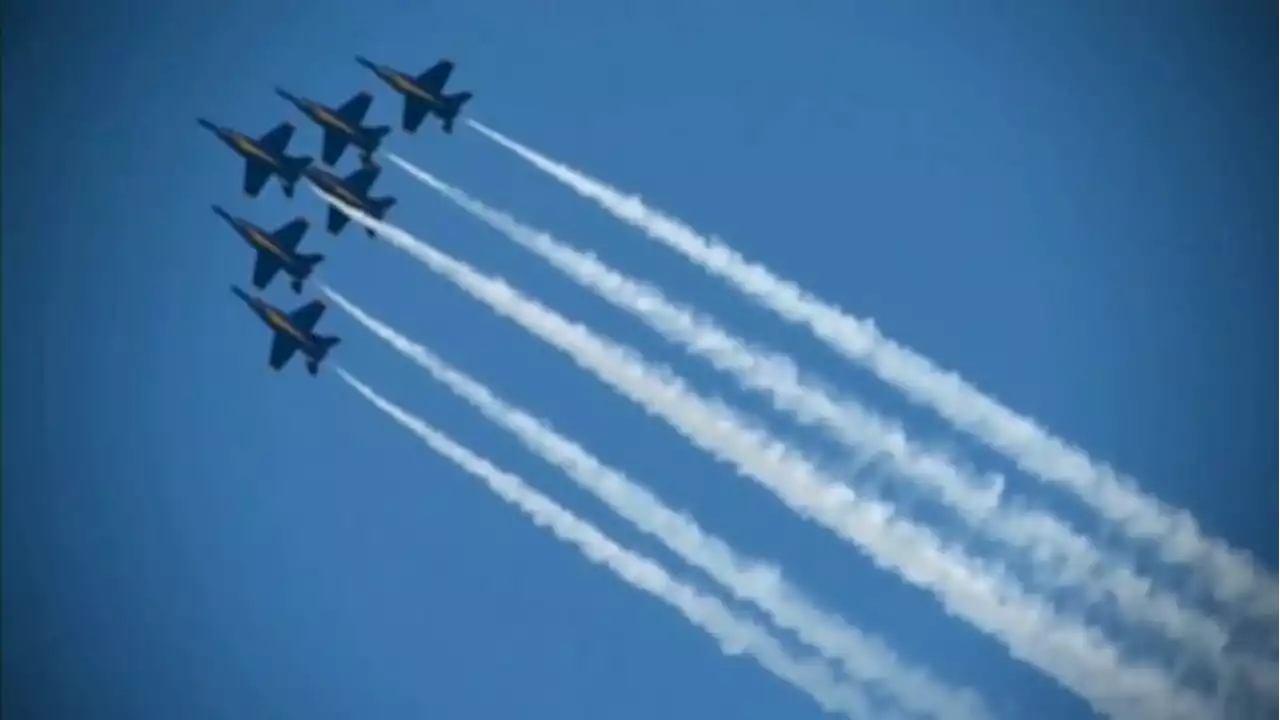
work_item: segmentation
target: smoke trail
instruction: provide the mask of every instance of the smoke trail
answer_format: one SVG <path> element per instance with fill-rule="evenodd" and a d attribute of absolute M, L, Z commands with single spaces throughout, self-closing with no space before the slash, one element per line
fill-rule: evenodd
<path fill-rule="evenodd" d="M 430 373 L 496 424 L 512 433 L 533 452 L 559 469 L 635 526 L 656 539 L 692 565 L 704 571 L 741 600 L 755 604 L 780 626 L 796 633 L 800 639 L 842 664 L 849 676 L 859 682 L 879 684 L 893 702 L 921 715 L 956 720 L 983 720 L 993 716 L 973 690 L 948 688 L 924 670 L 905 666 L 887 646 L 814 605 L 784 579 L 777 567 L 744 557 L 718 537 L 708 535 L 692 518 L 668 508 L 660 499 L 538 419 L 502 401 L 491 390 L 359 308 L 331 288 L 322 288 L 323 292 L 370 331 Z"/>
<path fill-rule="evenodd" d="M 807 325 L 816 336 L 845 357 L 860 364 L 919 404 L 929 406 L 959 429 L 1009 457 L 1024 471 L 1068 488 L 1135 540 L 1151 542 L 1165 563 L 1187 566 L 1207 577 L 1202 584 L 1219 602 L 1275 625 L 1280 604 L 1278 581 L 1249 555 L 1203 533 L 1193 516 L 1142 492 L 1135 482 L 1104 464 L 1090 459 L 1085 451 L 1051 435 L 1048 431 L 978 390 L 955 373 L 940 369 L 925 357 L 883 336 L 871 321 L 852 316 L 744 257 L 720 241 L 702 236 L 679 221 L 647 207 L 639 196 L 626 194 L 575 169 L 555 161 L 473 120 L 467 124 L 607 211 L 674 250 L 790 322 Z"/>
<path fill-rule="evenodd" d="M 371 403 L 416 435 L 436 452 L 484 482 L 497 495 L 526 514 L 535 524 L 552 532 L 557 538 L 575 546 L 591 561 L 609 568 L 626 583 L 649 594 L 675 608 L 691 623 L 711 635 L 727 655 L 747 654 L 774 675 L 812 697 L 824 710 L 842 713 L 852 718 L 873 718 L 865 699 L 857 690 L 840 684 L 820 662 L 797 660 L 765 629 L 735 615 L 721 602 L 674 578 L 658 563 L 622 547 L 596 528 L 532 488 L 516 476 L 498 469 L 489 462 L 384 398 L 341 368 L 336 368 L 339 376 Z"/>
<path fill-rule="evenodd" d="M 317 190 L 317 194 L 494 310 L 565 353 L 575 362 L 651 414 L 662 419 L 692 443 L 771 492 L 799 515 L 821 524 L 866 553 L 876 565 L 934 593 L 947 611 L 998 639 L 1015 658 L 1029 662 L 1086 699 L 1097 711 L 1123 716 L 1199 720 L 1207 716 L 1203 696 L 1174 686 L 1169 677 L 1155 668 L 1127 664 L 1116 649 L 1095 630 L 1062 621 L 1043 601 L 1026 594 L 1002 569 L 989 567 L 943 544 L 932 532 L 898 518 L 886 504 L 858 498 L 850 489 L 832 481 L 807 460 L 723 404 L 699 397 L 670 372 L 649 364 L 631 350 L 610 341 L 542 306 L 502 281 L 485 275 L 392 225 L 377 220 Z"/>
<path fill-rule="evenodd" d="M 866 455 L 885 458 L 896 472 L 917 482 L 936 499 L 953 508 L 971 527 L 1027 555 L 1035 568 L 1037 581 L 1060 590 L 1084 592 L 1091 602 L 1113 602 L 1123 618 L 1131 623 L 1153 626 L 1175 641 L 1189 646 L 1208 661 L 1220 655 L 1227 642 L 1227 632 L 1212 620 L 1183 606 L 1178 598 L 1156 587 L 1120 559 L 1103 555 L 1092 543 L 1049 514 L 1029 509 L 1005 510 L 981 482 L 944 455 L 917 446 L 899 425 L 886 421 L 860 405 L 823 389 L 822 383 L 802 377 L 792 358 L 756 348 L 723 330 L 713 319 L 666 299 L 660 289 L 620 273 L 592 255 L 577 250 L 490 207 L 393 154 L 388 159 L 510 239 L 534 253 L 579 284 L 619 308 L 630 313 L 668 339 L 734 377 L 742 386 L 768 395 L 778 409 Z"/>

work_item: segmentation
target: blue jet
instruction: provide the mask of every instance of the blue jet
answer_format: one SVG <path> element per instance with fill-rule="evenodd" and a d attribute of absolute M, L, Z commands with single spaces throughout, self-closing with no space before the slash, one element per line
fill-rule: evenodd
<path fill-rule="evenodd" d="M 233 129 L 216 125 L 209 121 L 201 118 L 198 124 L 209 130 L 246 160 L 244 191 L 250 198 L 256 198 L 269 178 L 274 174 L 279 177 L 285 196 L 293 198 L 295 185 L 312 161 L 309 157 L 287 155 L 285 151 L 296 129 L 291 123 L 283 122 L 259 138 L 255 139 Z"/>
<path fill-rule="evenodd" d="M 454 63 L 448 60 L 441 60 L 416 77 L 384 65 L 374 63 L 358 55 L 355 60 L 361 65 L 373 71 L 379 78 L 404 97 L 402 128 L 409 133 L 414 133 L 428 114 L 433 113 L 441 118 L 444 132 L 452 134 L 454 122 L 462 107 L 474 95 L 466 91 L 445 95 L 444 90 L 454 68 Z"/>
<path fill-rule="evenodd" d="M 319 300 L 312 300 L 290 313 L 286 313 L 257 297 L 251 296 L 233 284 L 232 292 L 247 304 L 250 308 L 274 333 L 268 363 L 273 370 L 280 370 L 300 349 L 306 358 L 305 368 L 313 376 L 318 375 L 319 365 L 333 347 L 340 343 L 340 337 L 315 334 L 314 328 L 325 312 L 327 306 Z"/>
<path fill-rule="evenodd" d="M 306 98 L 296 96 L 278 87 L 277 94 L 294 105 L 311 120 L 323 129 L 322 161 L 331 167 L 336 164 L 349 144 L 355 145 L 361 152 L 364 160 L 370 160 L 384 138 L 392 129 L 388 126 L 365 126 L 361 124 L 371 105 L 374 96 L 366 92 L 359 92 L 336 109 Z"/>
<path fill-rule="evenodd" d="M 256 252 L 252 275 L 252 285 L 262 291 L 269 285 L 279 271 L 283 270 L 291 279 L 291 286 L 295 293 L 300 293 L 304 282 L 311 274 L 317 264 L 324 260 L 324 254 L 297 253 L 297 247 L 309 228 L 309 223 L 305 218 L 299 217 L 270 232 L 242 218 L 234 217 L 219 206 L 213 205 L 213 211 L 227 222 Z"/>
<path fill-rule="evenodd" d="M 320 190 L 367 215 L 382 220 L 387 212 L 397 201 L 395 197 L 370 197 L 369 192 L 373 183 L 381 174 L 381 167 L 371 162 L 366 162 L 361 168 L 342 178 L 317 167 L 308 167 L 304 176 Z M 330 234 L 338 236 L 352 218 L 335 206 L 330 205 L 328 213 L 326 228 Z M 366 232 L 370 237 L 374 236 L 374 231 L 366 227 Z"/>

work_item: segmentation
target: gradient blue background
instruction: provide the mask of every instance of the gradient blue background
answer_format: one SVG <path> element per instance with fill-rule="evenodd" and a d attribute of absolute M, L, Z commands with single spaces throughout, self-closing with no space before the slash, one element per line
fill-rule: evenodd
<path fill-rule="evenodd" d="M 271 228 L 300 213 L 319 221 L 322 205 L 306 191 L 288 203 L 273 182 L 255 202 L 239 193 L 243 163 L 194 123 L 202 115 L 257 135 L 285 117 L 300 126 L 292 151 L 318 154 L 319 131 L 271 92 L 275 84 L 334 105 L 361 88 L 376 92 L 370 122 L 399 124 L 400 100 L 351 59 L 356 53 L 416 73 L 443 55 L 460 63 L 450 88 L 475 90 L 470 115 L 647 198 L 858 313 L 1141 481 L 1164 500 L 1193 510 L 1210 531 L 1276 565 L 1270 393 L 1272 229 L 1271 33 L 1276 11 L 1265 3 L 924 3 L 604 2 L 197 3 L 34 1 L 5 3 L 3 206 L 3 677 L 5 718 L 489 718 L 813 717 L 814 706 L 743 659 L 729 660 L 669 610 L 624 586 L 518 516 L 325 374 L 313 380 L 295 363 L 278 376 L 266 367 L 268 332 L 227 290 L 247 283 L 252 254 L 208 209 L 214 202 Z M 319 274 L 354 300 L 557 425 L 751 553 L 781 559 L 805 588 L 953 682 L 976 686 L 1011 716 L 1080 717 L 1085 706 L 908 587 L 738 480 L 541 344 L 354 227 L 335 240 L 314 226 L 302 249 L 329 255 Z M 386 148 L 719 314 L 733 327 L 792 350 L 828 377 L 931 438 L 963 442 L 887 389 L 466 129 L 446 138 L 432 120 L 416 138 L 395 133 Z M 651 354 L 753 410 L 763 407 L 389 167 L 375 189 L 401 197 L 390 219 Z M 653 547 L 334 310 L 320 328 L 345 337 L 333 360 L 643 550 Z M 983 468 L 1010 470 L 1001 460 L 963 443 Z M 266 296 L 290 308 L 299 302 L 280 281 Z"/>

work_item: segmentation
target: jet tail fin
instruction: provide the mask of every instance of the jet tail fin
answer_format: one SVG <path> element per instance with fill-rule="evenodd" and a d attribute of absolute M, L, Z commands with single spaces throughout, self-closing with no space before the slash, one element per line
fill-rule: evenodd
<path fill-rule="evenodd" d="M 473 93 L 467 91 L 463 91 L 450 95 L 446 95 L 444 99 L 446 103 L 446 109 L 443 114 L 443 128 L 446 133 L 452 133 L 455 120 L 462 109 L 463 105 L 473 97 Z"/>
<path fill-rule="evenodd" d="M 467 103 L 473 96 L 473 92 L 463 91 L 451 95 L 447 95 L 445 99 L 451 114 L 456 114 L 461 111 L 463 105 Z"/>
<path fill-rule="evenodd" d="M 362 152 L 361 160 L 362 166 L 371 164 L 376 166 L 372 158 L 387 136 L 393 129 L 389 126 L 374 126 L 366 128 L 367 136 L 368 139 L 363 143 L 361 148 Z"/>
<path fill-rule="evenodd" d="M 383 197 L 372 203 L 372 215 L 377 219 L 382 220 L 390 209 L 397 203 L 397 199 L 393 197 Z"/>
<path fill-rule="evenodd" d="M 371 203 L 370 214 L 376 219 L 380 221 L 384 219 L 387 212 L 397 203 L 397 199 L 393 197 L 386 197 L 375 200 Z M 374 237 L 376 233 L 372 228 L 365 227 L 366 234 L 370 237 Z"/>
<path fill-rule="evenodd" d="M 332 349 L 334 347 L 341 343 L 341 338 L 334 336 L 328 336 L 320 335 L 315 338 L 320 347 L 320 351 L 316 357 L 307 359 L 305 364 L 308 372 L 313 376 L 318 374 L 320 362 L 324 360 Z"/>
<path fill-rule="evenodd" d="M 320 347 L 318 355 L 314 357 L 308 357 L 305 363 L 306 368 L 310 375 L 314 376 L 318 374 L 320 364 L 327 356 L 330 350 L 341 342 L 341 338 L 334 336 L 330 336 L 318 335 L 316 340 Z"/>
<path fill-rule="evenodd" d="M 284 181 L 284 190 L 287 197 L 292 198 L 294 194 L 295 187 L 297 183 L 302 177 L 305 170 L 312 164 L 313 160 L 311 157 L 303 156 L 285 156 L 284 160 L 287 170 L 287 176 L 282 178 Z"/>
<path fill-rule="evenodd" d="M 291 281 L 291 287 L 295 293 L 301 294 L 304 282 L 312 273 L 317 265 L 325 259 L 325 255 L 320 253 L 304 254 L 298 254 L 298 260 L 303 266 L 301 273 Z"/>

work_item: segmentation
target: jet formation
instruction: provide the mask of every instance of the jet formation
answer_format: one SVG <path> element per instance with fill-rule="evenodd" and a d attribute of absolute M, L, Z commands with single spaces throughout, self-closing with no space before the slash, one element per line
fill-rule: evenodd
<path fill-rule="evenodd" d="M 385 138 L 393 131 L 389 125 L 365 125 L 374 95 L 361 90 L 335 108 L 276 86 L 275 91 L 321 130 L 321 169 L 312 157 L 287 153 L 297 127 L 286 121 L 257 137 L 200 117 L 197 121 L 244 160 L 243 191 L 248 198 L 258 198 L 269 180 L 276 178 L 285 197 L 294 198 L 297 184 L 304 179 L 317 189 L 364 214 L 381 220 L 396 203 L 396 198 L 370 194 L 382 168 L 373 160 Z M 295 217 L 271 231 L 216 204 L 211 207 L 255 253 L 249 282 L 262 293 L 281 272 L 287 276 L 292 291 L 297 295 L 326 255 L 298 250 L 311 225 L 305 217 Z M 309 375 L 318 375 L 320 364 L 341 338 L 317 333 L 315 329 L 327 309 L 323 301 L 314 299 L 288 312 L 233 284 L 231 289 L 273 333 L 267 365 L 278 372 L 300 351 Z M 358 56 L 355 60 L 404 97 L 400 128 L 414 135 L 429 115 L 439 117 L 443 133 L 451 133 L 463 105 L 472 98 L 472 92 L 444 92 L 455 66 L 452 61 L 441 59 L 417 77 Z M 326 232 L 337 237 L 352 219 L 342 210 L 331 204 L 327 210 Z M 343 176 L 335 167 L 350 147 L 359 154 L 360 167 Z"/>

